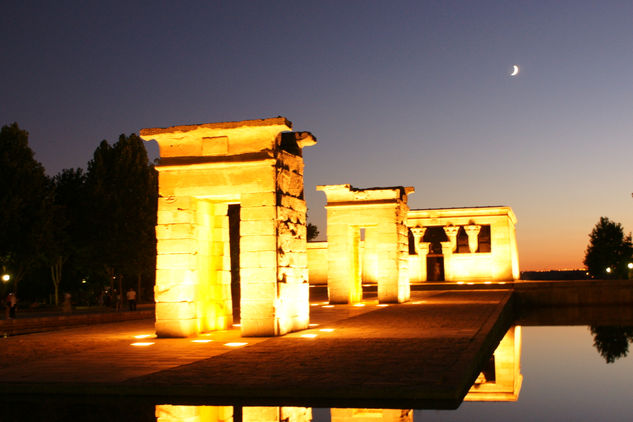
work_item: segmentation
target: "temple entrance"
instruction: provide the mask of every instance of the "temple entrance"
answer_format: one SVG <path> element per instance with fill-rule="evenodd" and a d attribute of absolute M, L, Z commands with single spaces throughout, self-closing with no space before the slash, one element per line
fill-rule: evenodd
<path fill-rule="evenodd" d="M 442 255 L 428 255 L 427 258 L 427 281 L 445 281 L 444 266 L 444 259 Z"/>
<path fill-rule="evenodd" d="M 228 207 L 229 231 L 229 242 L 231 269 L 231 291 L 232 311 L 233 323 L 240 323 L 240 299 L 241 295 L 240 282 L 240 204 L 230 204 Z"/>
<path fill-rule="evenodd" d="M 239 320 L 242 336 L 272 336 L 307 328 L 309 323 L 309 308 L 308 275 L 306 255 L 306 208 L 303 196 L 303 167 L 302 148 L 317 143 L 309 132 L 292 132 L 291 122 L 282 117 L 269 119 L 176 126 L 141 130 L 142 139 L 157 141 L 160 149 L 158 210 L 156 231 L 157 247 L 155 299 L 156 303 L 156 332 L 159 337 L 189 337 L 205 331 L 226 329 Z"/>

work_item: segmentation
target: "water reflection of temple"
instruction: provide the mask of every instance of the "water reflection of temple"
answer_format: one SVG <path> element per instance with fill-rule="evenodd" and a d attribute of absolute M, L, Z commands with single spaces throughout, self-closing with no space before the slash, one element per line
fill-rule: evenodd
<path fill-rule="evenodd" d="M 239 421 L 248 422 L 308 422 L 312 420 L 312 408 L 300 407 L 251 407 L 215 406 L 192 406 L 158 405 L 156 409 L 157 422 L 235 422 Z M 377 409 L 355 408 L 331 408 L 331 422 L 377 422 L 381 421 L 388 422 L 413 422 L 413 409 Z"/>
<path fill-rule="evenodd" d="M 522 383 L 523 378 L 520 369 L 521 342 L 522 343 L 520 325 L 510 328 L 487 363 L 464 399 L 466 401 L 517 401 Z"/>
<path fill-rule="evenodd" d="M 484 367 L 464 399 L 466 401 L 517 401 L 522 383 L 522 378 L 520 361 L 522 340 L 520 325 L 509 329 Z M 312 420 L 312 407 L 255 406 L 234 407 L 230 406 L 200 406 L 156 405 L 156 422 L 239 422 L 308 422 Z M 340 408 L 330 408 L 331 422 L 413 422 L 413 409 Z"/>
<path fill-rule="evenodd" d="M 277 407 L 271 406 L 267 407 L 259 406 L 238 407 L 228 406 L 191 406 L 169 405 L 158 405 L 156 408 L 156 414 L 157 422 L 235 422 L 239 421 L 248 422 L 307 422 L 312 420 L 312 412 L 311 408 L 301 407 Z"/>
<path fill-rule="evenodd" d="M 379 421 L 390 422 L 413 422 L 413 409 L 381 409 L 347 408 L 331 408 L 331 422 L 375 422 Z"/>

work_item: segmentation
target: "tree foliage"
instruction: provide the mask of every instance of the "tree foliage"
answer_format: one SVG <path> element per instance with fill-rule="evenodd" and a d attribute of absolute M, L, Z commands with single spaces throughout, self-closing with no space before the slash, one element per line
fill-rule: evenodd
<path fill-rule="evenodd" d="M 157 204 L 157 177 L 155 169 L 149 162 L 142 140 L 134 133 L 129 136 L 121 135 L 117 143 L 111 146 L 106 141 L 102 141 L 88 165 L 86 185 L 89 198 L 88 221 L 94 238 L 90 250 L 91 262 L 100 265 L 111 280 L 118 279 L 118 288 L 122 289 L 122 280 L 124 276 L 134 276 L 139 283 L 143 274 L 154 274 L 156 208 Z"/>
<path fill-rule="evenodd" d="M 0 132 L 0 265 L 12 275 L 13 287 L 17 294 L 18 285 L 30 267 L 43 258 L 41 245 L 45 243 L 51 227 L 52 185 L 40 163 L 34 159 L 34 154 L 28 144 L 28 132 L 21 130 L 16 122 L 2 127 Z"/>
<path fill-rule="evenodd" d="M 630 234 L 625 235 L 621 224 L 612 221 L 606 217 L 601 217 L 589 236 L 590 241 L 586 251 L 584 262 L 591 276 L 598 278 L 618 278 L 622 279 L 627 278 L 628 272 L 627 264 L 631 262 L 631 258 L 633 254 L 633 245 Z"/>
<path fill-rule="evenodd" d="M 594 345 L 602 357 L 605 358 L 606 363 L 613 363 L 617 358 L 628 356 L 629 344 L 633 339 L 633 327 L 609 326 L 591 326 L 590 328 L 591 332 L 594 337 Z"/>

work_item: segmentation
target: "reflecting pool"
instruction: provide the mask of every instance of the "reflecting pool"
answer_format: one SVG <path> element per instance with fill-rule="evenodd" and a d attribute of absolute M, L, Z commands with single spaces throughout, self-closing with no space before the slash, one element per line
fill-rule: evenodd
<path fill-rule="evenodd" d="M 246 421 L 277 422 L 330 421 L 335 422 L 394 421 L 474 421 L 592 420 L 609 421 L 630 420 L 633 416 L 633 358 L 626 356 L 633 336 L 631 327 L 605 326 L 516 326 L 510 328 L 492 357 L 484 365 L 479 376 L 462 403 L 456 410 L 333 408 L 285 406 L 269 407 L 215 403 L 207 405 L 188 405 L 172 404 L 167 397 L 158 404 L 154 401 L 130 398 L 106 399 L 88 403 L 83 399 L 59 397 L 36 398 L 30 401 L 25 398 L 18 403 L 2 403 L 3 409 L 0 420 L 77 420 L 98 421 L 125 420 L 171 422 L 233 422 Z"/>

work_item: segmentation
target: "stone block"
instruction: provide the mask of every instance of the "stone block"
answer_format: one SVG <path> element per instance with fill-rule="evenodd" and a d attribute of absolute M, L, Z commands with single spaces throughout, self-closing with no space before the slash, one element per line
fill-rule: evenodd
<path fill-rule="evenodd" d="M 156 335 L 160 338 L 175 338 L 181 337 L 183 338 L 195 336 L 198 334 L 198 321 L 195 319 L 178 319 L 174 320 L 156 320 L 155 325 Z"/>
<path fill-rule="evenodd" d="M 252 193 L 242 193 L 240 196 L 240 203 L 243 208 L 253 207 L 276 206 L 276 194 L 274 190 L 266 191 Z"/>
<path fill-rule="evenodd" d="M 180 197 L 170 196 L 165 197 L 159 197 L 157 204 L 158 208 L 158 212 L 170 212 L 191 211 L 195 210 L 195 201 L 192 197 L 186 196 Z"/>
<path fill-rule="evenodd" d="M 156 225 L 156 237 L 158 240 L 165 239 L 170 239 L 195 238 L 195 226 L 192 224 L 184 224 Z"/>
<path fill-rule="evenodd" d="M 240 251 L 248 252 L 253 251 L 277 251 L 277 236 L 254 236 L 240 235 Z"/>
<path fill-rule="evenodd" d="M 264 300 L 272 302 L 277 298 L 277 288 L 276 277 L 269 280 L 255 281 L 251 281 L 245 278 L 241 278 L 241 297 L 242 301 L 257 300 Z M 254 271 L 252 270 L 241 270 L 244 271 Z"/>
<path fill-rule="evenodd" d="M 294 197 L 286 195 L 281 195 L 281 201 L 280 206 L 304 213 L 307 211 L 307 208 L 304 200 Z"/>
<path fill-rule="evenodd" d="M 154 286 L 154 293 L 155 301 L 167 303 L 172 302 L 191 302 L 195 301 L 197 296 L 196 293 L 197 286 L 193 284 L 183 284 L 158 285 Z"/>
<path fill-rule="evenodd" d="M 274 220 L 259 220 L 257 221 L 241 221 L 240 226 L 240 234 L 244 236 L 275 236 L 277 232 L 277 228 Z"/>
<path fill-rule="evenodd" d="M 182 223 L 191 224 L 195 223 L 195 213 L 192 211 L 158 211 L 157 216 L 157 225 L 172 224 L 177 224 Z"/>
<path fill-rule="evenodd" d="M 157 254 L 171 254 L 196 253 L 199 245 L 199 242 L 193 239 L 162 239 L 157 242 Z"/>
<path fill-rule="evenodd" d="M 266 318 L 268 319 L 254 318 L 241 318 L 241 335 L 245 337 L 265 337 L 279 335 L 279 334 L 276 328 L 278 322 L 274 319 Z"/>
<path fill-rule="evenodd" d="M 164 254 L 157 255 L 156 268 L 159 269 L 172 269 L 195 270 L 197 267 L 197 256 L 190 253 L 184 254 Z"/>
<path fill-rule="evenodd" d="M 268 206 L 246 207 L 242 206 L 240 210 L 240 216 L 241 224 L 247 221 L 262 221 L 266 222 L 271 221 L 271 222 L 277 219 L 277 210 L 275 206 Z"/>
<path fill-rule="evenodd" d="M 156 320 L 173 320 L 184 319 L 184 320 L 197 318 L 196 306 L 195 303 L 189 302 L 156 302 Z"/>

